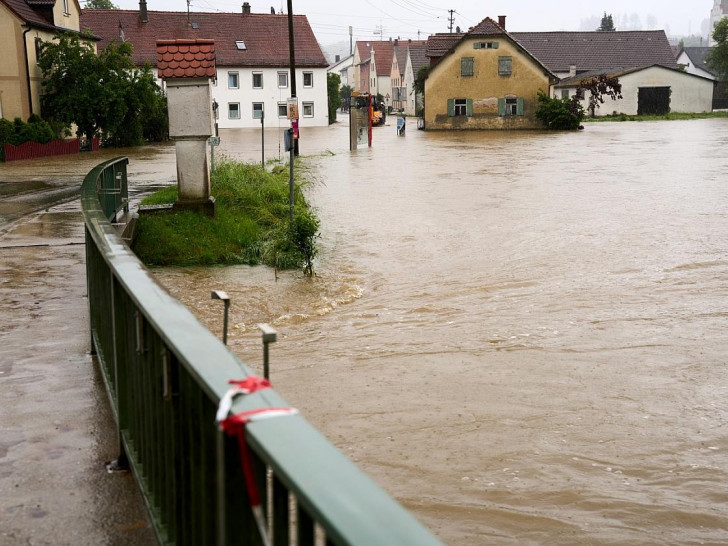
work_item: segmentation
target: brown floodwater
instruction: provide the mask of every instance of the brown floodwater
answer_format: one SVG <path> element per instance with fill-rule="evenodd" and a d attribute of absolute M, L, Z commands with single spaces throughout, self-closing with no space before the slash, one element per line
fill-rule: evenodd
<path fill-rule="evenodd" d="M 280 393 L 391 494 L 448 544 L 728 544 L 728 177 L 728 120 L 588 124 L 583 132 L 423 133 L 410 127 L 405 137 L 396 137 L 393 118 L 389 126 L 374 129 L 374 148 L 349 152 L 346 126 L 304 130 L 301 147 L 311 184 L 306 191 L 322 222 L 315 279 L 288 272 L 277 278 L 265 267 L 172 268 L 155 273 L 217 333 L 221 331 L 222 305 L 209 299 L 211 289 L 224 289 L 232 296 L 230 346 L 259 373 L 262 353 L 256 323 L 267 322 L 279 330 L 279 341 L 271 347 L 272 381 Z M 255 131 L 223 133 L 223 152 L 253 160 L 260 154 Z"/>

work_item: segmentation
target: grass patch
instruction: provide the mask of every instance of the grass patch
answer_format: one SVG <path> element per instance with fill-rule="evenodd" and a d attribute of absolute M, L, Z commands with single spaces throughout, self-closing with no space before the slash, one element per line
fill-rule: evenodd
<path fill-rule="evenodd" d="M 648 115 L 634 116 L 621 113 L 617 113 L 593 118 L 584 118 L 584 122 L 624 121 L 651 121 L 674 120 L 709 119 L 710 118 L 728 118 L 728 112 L 720 112 L 698 113 L 670 113 L 663 115 Z"/>
<path fill-rule="evenodd" d="M 260 166 L 225 160 L 220 160 L 211 174 L 211 193 L 216 199 L 216 214 L 214 218 L 188 211 L 151 214 L 140 216 L 138 234 L 132 249 L 146 265 L 173 265 L 264 264 L 281 269 L 302 268 L 308 275 L 313 273 L 313 260 L 317 253 L 315 241 L 318 236 L 319 220 L 311 210 L 302 192 L 305 181 L 296 181 L 294 196 L 294 223 L 289 220 L 289 203 L 288 168 L 279 166 L 269 171 Z M 141 204 L 148 205 L 175 203 L 177 197 L 177 186 L 171 186 L 146 197 Z"/>

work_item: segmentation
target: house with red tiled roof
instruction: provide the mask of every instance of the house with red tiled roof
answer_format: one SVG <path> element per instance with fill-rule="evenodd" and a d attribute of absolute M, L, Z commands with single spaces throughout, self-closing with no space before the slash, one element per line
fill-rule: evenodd
<path fill-rule="evenodd" d="M 408 61 L 411 48 L 424 47 L 425 41 L 408 40 L 403 41 L 396 39 L 393 43 L 393 55 L 390 79 L 392 90 L 392 100 L 391 104 L 393 109 L 405 112 L 407 109 L 407 102 L 411 95 L 414 103 L 414 78 L 407 72 L 408 66 Z M 410 72 L 412 69 L 410 62 Z"/>
<path fill-rule="evenodd" d="M 40 110 L 41 72 L 37 65 L 40 44 L 45 41 L 50 41 L 59 32 L 79 32 L 80 5 L 77 0 L 0 0 L 0 117 L 10 120 L 19 117 L 26 121 L 31 114 L 42 114 Z"/>
<path fill-rule="evenodd" d="M 127 41 L 134 45 L 133 61 L 140 66 L 149 63 L 156 69 L 156 40 L 191 39 L 205 39 L 214 41 L 217 77 L 213 84 L 213 97 L 217 104 L 217 121 L 220 128 L 260 127 L 262 115 L 266 127 L 288 126 L 286 103 L 292 92 L 292 81 L 290 69 L 287 15 L 267 13 L 251 13 L 249 3 L 245 2 L 241 13 L 174 12 L 135 10 L 82 10 L 81 27 L 101 37 L 100 48 L 113 41 Z M 327 62 L 305 15 L 293 15 L 296 72 L 295 77 L 301 127 L 328 125 Z"/>
<path fill-rule="evenodd" d="M 394 52 L 394 41 L 356 41 L 353 66 L 354 70 L 354 91 L 361 93 L 370 93 L 374 95 L 381 94 L 387 107 L 392 105 L 392 63 Z"/>
<path fill-rule="evenodd" d="M 424 127 L 428 130 L 433 129 L 468 130 L 479 129 L 527 129 L 540 128 L 541 124 L 535 117 L 539 91 L 549 92 L 552 85 L 558 81 L 552 72 L 518 43 L 505 29 L 505 17 L 501 16 L 497 22 L 488 17 L 464 34 L 456 34 L 446 39 L 441 35 L 431 36 L 428 41 L 427 50 L 432 62 L 425 85 Z"/>

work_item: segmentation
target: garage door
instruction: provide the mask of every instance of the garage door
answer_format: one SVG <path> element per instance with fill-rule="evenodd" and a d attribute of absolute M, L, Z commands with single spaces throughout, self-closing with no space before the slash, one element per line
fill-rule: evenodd
<path fill-rule="evenodd" d="M 669 113 L 670 109 L 670 87 L 640 87 L 638 90 L 638 115 L 663 115 Z"/>

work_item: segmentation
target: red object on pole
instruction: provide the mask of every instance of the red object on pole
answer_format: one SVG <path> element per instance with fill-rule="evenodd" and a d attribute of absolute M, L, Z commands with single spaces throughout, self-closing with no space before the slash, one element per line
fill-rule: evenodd
<path fill-rule="evenodd" d="M 373 110 L 372 97 L 370 93 L 367 97 L 367 106 L 368 128 L 368 146 L 371 147 L 372 145 L 372 126 L 373 128 L 372 122 Z"/>
<path fill-rule="evenodd" d="M 291 121 L 291 125 L 293 130 L 293 136 L 294 140 L 298 139 L 299 137 L 299 119 L 295 119 Z"/>

